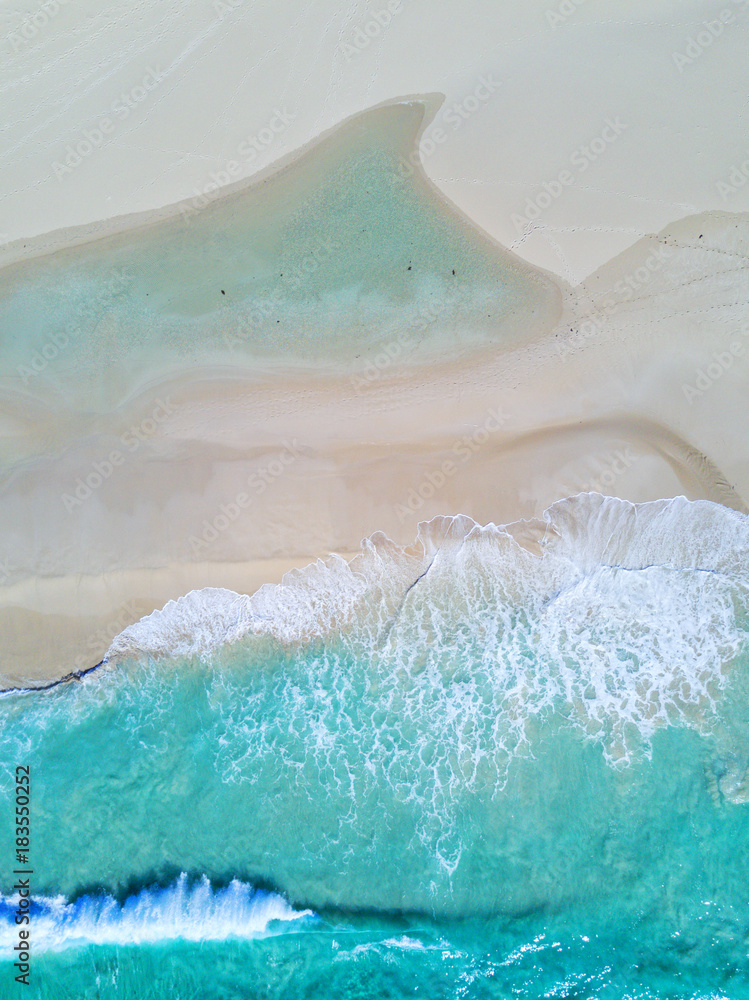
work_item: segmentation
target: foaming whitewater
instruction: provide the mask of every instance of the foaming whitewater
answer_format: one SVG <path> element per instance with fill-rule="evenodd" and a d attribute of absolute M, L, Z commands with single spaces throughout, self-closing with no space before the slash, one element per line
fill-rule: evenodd
<path fill-rule="evenodd" d="M 34 952 L 54 951 L 90 945 L 138 945 L 177 940 L 196 941 L 221 941 L 233 938 L 248 939 L 283 929 L 283 925 L 314 917 L 310 910 L 295 910 L 279 895 L 258 890 L 235 879 L 226 888 L 214 889 L 206 877 L 191 886 L 183 873 L 173 885 L 160 889 L 146 889 L 120 903 L 110 895 L 84 896 L 71 903 L 61 896 L 52 898 L 36 897 L 30 914 Z M 18 943 L 18 929 L 13 922 L 18 900 L 17 895 L 7 897 L 0 895 L 0 959 L 12 957 L 14 945 Z"/>
<path fill-rule="evenodd" d="M 249 636 L 270 636 L 287 645 L 335 634 L 355 656 L 382 658 L 393 672 L 412 671 L 421 658 L 440 670 L 472 648 L 471 662 L 463 667 L 464 694 L 444 705 L 447 719 L 476 714 L 478 677 L 502 694 L 502 716 L 497 719 L 497 742 L 502 748 L 527 742 L 527 720 L 562 704 L 572 723 L 602 744 L 609 763 L 625 762 L 651 739 L 657 728 L 676 722 L 703 730 L 713 723 L 716 699 L 746 638 L 747 560 L 749 553 L 749 520 L 743 515 L 706 501 L 669 500 L 637 505 L 596 494 L 585 494 L 554 504 L 538 522 L 480 526 L 467 517 L 442 517 L 420 524 L 415 546 L 402 549 L 379 533 L 364 542 L 361 554 L 349 563 L 336 556 L 285 576 L 281 585 L 266 585 L 251 597 L 220 589 L 197 590 L 124 630 L 113 642 L 106 660 L 145 654 L 159 658 L 204 655 Z"/>
<path fill-rule="evenodd" d="M 375 534 L 350 563 L 332 556 L 248 597 L 225 590 L 195 591 L 120 633 L 104 665 L 79 682 L 0 701 L 0 741 L 5 759 L 28 766 L 31 774 L 33 935 L 45 964 L 77 999 L 91 960 L 114 996 L 162 997 L 152 984 L 166 939 L 182 995 L 225 996 L 241 981 L 248 996 L 407 995 L 416 980 L 434 998 L 461 996 L 467 983 L 491 995 L 568 995 L 573 987 L 598 998 L 695 996 L 744 996 L 732 988 L 749 966 L 746 891 L 749 874 L 749 517 L 712 503 L 678 499 L 638 505 L 589 493 L 557 503 L 536 521 L 481 526 L 466 517 L 442 517 L 421 525 L 415 543 L 405 548 Z M 12 879 L 0 869 L 5 941 L 11 940 Z M 191 965 L 191 942 L 217 959 L 198 984 Z M 13 858 L 12 829 L 0 823 L 0 857 Z M 631 990 L 632 969 L 649 970 L 650 991 Z M 0 809 L 10 808 L 14 791 L 0 773 Z M 205 874 L 203 882 L 173 881 L 179 871 Z M 169 885 L 128 898 L 134 886 Z M 273 886 L 276 896 L 253 893 L 252 885 Z M 141 943 L 123 958 L 122 943 Z"/>

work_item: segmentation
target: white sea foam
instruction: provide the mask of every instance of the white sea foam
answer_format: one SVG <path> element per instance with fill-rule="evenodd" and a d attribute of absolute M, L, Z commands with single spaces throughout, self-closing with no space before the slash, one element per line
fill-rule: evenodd
<path fill-rule="evenodd" d="M 312 911 L 296 911 L 279 895 L 258 891 L 248 884 L 234 880 L 226 888 L 214 890 L 205 877 L 191 888 L 184 873 L 172 886 L 157 890 L 144 890 L 120 904 L 110 896 L 86 896 L 71 904 L 61 897 L 35 897 L 32 915 L 32 945 L 34 953 L 90 945 L 135 945 L 178 939 L 193 941 L 222 940 L 230 938 L 248 939 L 272 932 L 274 922 L 287 923 L 313 916 Z M 18 896 L 5 897 L 0 894 L 0 957 L 9 958 L 19 939 L 14 917 Z"/>
<path fill-rule="evenodd" d="M 335 554 L 324 560 L 318 560 L 302 570 L 293 570 L 285 575 L 281 584 L 265 584 L 251 597 L 221 588 L 206 588 L 172 601 L 124 630 L 113 641 L 106 655 L 107 660 L 144 653 L 155 657 L 200 656 L 247 634 L 269 634 L 285 642 L 314 637 L 344 627 L 368 596 L 378 592 L 387 607 L 398 600 L 426 565 L 425 552 L 414 557 L 379 533 L 362 542 L 362 552 L 349 563 Z"/>
<path fill-rule="evenodd" d="M 421 941 L 404 934 L 397 938 L 390 938 L 380 941 L 374 941 L 357 944 L 353 948 L 340 950 L 335 956 L 334 961 L 360 960 L 374 952 L 383 955 L 395 951 L 406 951 L 425 952 L 431 950 L 445 951 L 448 946 L 446 942 L 426 945 Z"/>
<path fill-rule="evenodd" d="M 251 597 L 223 590 L 195 591 L 123 631 L 111 646 L 109 658 L 140 652 L 159 657 L 200 654 L 251 635 L 269 635 L 285 643 L 326 635 L 341 642 L 358 658 L 379 657 L 392 676 L 432 687 L 446 726 L 453 727 L 463 777 L 477 766 L 476 749 L 465 735 L 467 722 L 486 710 L 488 696 L 497 709 L 496 748 L 507 753 L 525 740 L 528 716 L 559 709 L 587 735 L 600 741 L 611 764 L 631 758 L 634 733 L 647 743 L 658 728 L 670 724 L 708 727 L 734 660 L 745 645 L 748 589 L 749 517 L 710 502 L 679 498 L 637 505 L 591 493 L 555 503 L 538 522 L 480 526 L 466 516 L 440 517 L 421 524 L 415 546 L 405 549 L 377 534 L 363 543 L 362 552 L 348 564 L 338 556 L 287 575 L 280 585 L 266 585 Z"/>

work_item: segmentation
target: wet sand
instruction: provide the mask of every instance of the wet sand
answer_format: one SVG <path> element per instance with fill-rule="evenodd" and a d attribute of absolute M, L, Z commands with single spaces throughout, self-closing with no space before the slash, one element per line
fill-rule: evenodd
<path fill-rule="evenodd" d="M 559 498 L 588 490 L 639 501 L 685 494 L 744 510 L 749 499 L 749 451 L 746 434 L 749 334 L 745 311 L 749 290 L 749 220 L 746 216 L 711 213 L 679 222 L 631 247 L 576 288 L 511 258 L 475 228 L 470 260 L 495 257 L 517 293 L 501 316 L 471 340 L 471 293 L 486 288 L 487 263 L 470 275 L 468 301 L 456 312 L 438 304 L 425 330 L 435 343 L 415 342 L 412 325 L 339 358 L 314 357 L 302 371 L 271 357 L 264 363 L 239 352 L 230 366 L 210 345 L 192 357 L 179 348 L 168 365 L 102 373 L 102 385 L 112 387 L 110 407 L 104 391 L 89 410 L 83 393 L 44 392 L 43 380 L 6 379 L 0 412 L 6 430 L 0 503 L 4 527 L 0 618 L 5 645 L 0 671 L 4 686 L 40 682 L 95 665 L 122 628 L 189 590 L 216 585 L 247 594 L 328 552 L 355 554 L 362 539 L 379 530 L 402 545 L 414 540 L 417 522 L 441 514 L 465 514 L 484 524 L 533 518 Z M 450 215 L 461 241 L 472 227 L 420 178 L 427 210 Z M 214 334 L 223 314 L 212 312 L 204 328 Z M 457 351 L 448 345 L 457 328 L 466 333 Z M 317 289 L 319 311 L 330 307 L 326 291 Z M 107 333 L 106 315 L 92 341 Z M 403 308 L 424 308 L 418 295 Z M 137 239 L 138 226 L 118 238 Z"/>

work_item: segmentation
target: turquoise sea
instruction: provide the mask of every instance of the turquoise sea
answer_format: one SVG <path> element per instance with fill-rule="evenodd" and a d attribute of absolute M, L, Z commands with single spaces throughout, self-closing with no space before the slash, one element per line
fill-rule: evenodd
<path fill-rule="evenodd" d="M 421 526 L 417 545 L 404 550 L 376 534 L 351 566 L 332 558 L 250 598 L 220 590 L 197 591 L 124 631 L 104 665 L 79 682 L 0 698 L 3 771 L 0 789 L 0 995 L 63 998 L 539 998 L 749 998 L 749 518 L 713 503 L 680 499 L 638 505 L 587 493 L 554 505 L 540 522 L 480 527 L 466 518 L 441 518 Z M 16 765 L 30 768 L 31 977 L 28 989 L 13 982 L 12 949 L 17 940 L 12 815 Z"/>

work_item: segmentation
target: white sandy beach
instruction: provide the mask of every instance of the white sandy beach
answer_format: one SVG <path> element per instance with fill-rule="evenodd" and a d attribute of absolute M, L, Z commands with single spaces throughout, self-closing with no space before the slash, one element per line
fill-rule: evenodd
<path fill-rule="evenodd" d="M 744 0 L 711 5 L 693 0 L 676 5 L 662 0 L 532 0 L 511 5 L 482 0 L 461 8 L 438 0 L 427 5 L 417 0 L 346 4 L 325 0 L 288 9 L 233 0 L 174 0 L 131 11 L 112 5 L 21 0 L 0 12 L 1 84 L 4 107 L 0 242 L 31 238 L 69 227 L 163 207 L 197 195 L 224 181 L 250 177 L 350 116 L 401 94 L 439 92 L 447 99 L 421 150 L 426 169 L 442 191 L 503 245 L 517 247 L 524 258 L 577 283 L 625 247 L 681 217 L 710 209 L 749 210 L 745 93 L 734 82 L 743 77 L 749 15 Z M 625 126 L 613 143 L 596 141 L 616 119 Z M 564 169 L 574 181 L 557 195 L 554 183 Z M 520 232 L 512 216 L 535 216 Z"/>
<path fill-rule="evenodd" d="M 248 593 L 331 551 L 350 557 L 375 530 L 404 545 L 415 537 L 417 521 L 459 512 L 486 524 L 535 517 L 558 498 L 589 490 L 639 501 L 684 494 L 745 510 L 749 499 L 749 451 L 747 441 L 749 222 L 736 129 L 726 139 L 703 93 L 707 73 L 712 94 L 722 93 L 721 121 L 740 120 L 742 95 L 720 83 L 736 72 L 746 34 L 744 6 L 733 3 L 721 34 L 687 65 L 675 59 L 706 17 L 696 3 L 675 17 L 666 3 L 632 3 L 622 24 L 618 8 L 579 4 L 558 22 L 537 2 L 506 15 L 492 8 L 423 28 L 423 11 L 403 2 L 380 33 L 353 55 L 344 47 L 371 18 L 370 8 L 314 7 L 296 16 L 295 27 L 319 37 L 292 66 L 290 44 L 273 60 L 286 30 L 279 11 L 255 12 L 240 4 L 188 6 L 176 21 L 162 7 L 143 13 L 141 44 L 126 21 L 104 11 L 96 52 L 79 30 L 81 13 L 65 3 L 25 44 L 18 43 L 19 21 L 6 12 L 7 86 L 22 109 L 11 124 L 0 265 L 38 258 L 51 250 L 115 232 L 121 240 L 203 198 L 217 171 L 221 197 L 234 197 L 256 179 L 273 175 L 273 163 L 350 116 L 397 94 L 442 92 L 447 100 L 423 126 L 409 163 L 432 189 L 435 212 L 451 212 L 443 193 L 496 245 L 513 247 L 539 287 L 557 289 L 527 323 L 523 345 L 495 343 L 409 365 L 397 342 L 365 356 L 349 372 L 256 370 L 184 363 L 137 374 L 110 408 L 69 406 L 4 372 L 1 605 L 3 686 L 40 682 L 97 664 L 120 629 L 189 590 L 213 585 Z M 100 119 L 132 76 L 129 114 L 110 112 L 112 136 L 57 176 L 50 167 Z M 620 75 L 612 54 L 623 44 L 641 44 L 647 31 L 649 73 L 635 82 Z M 713 140 L 706 141 L 693 108 L 703 106 Z M 196 116 L 174 116 L 174 101 L 196 106 Z M 739 164 L 733 193 L 717 186 L 735 166 Z M 241 40 L 251 36 L 257 49 L 249 69 Z M 152 64 L 160 81 L 134 91 Z M 415 34 L 427 30 L 431 44 L 414 47 Z M 670 103 L 690 112 L 688 129 Z"/>
<path fill-rule="evenodd" d="M 746 510 L 749 482 L 744 424 L 735 417 L 746 410 L 747 332 L 742 320 L 747 221 L 703 216 L 643 242 L 575 292 L 565 289 L 565 316 L 553 328 L 522 349 L 483 351 L 475 359 L 409 371 L 390 361 L 357 377 L 283 379 L 281 407 L 278 382 L 205 375 L 158 384 L 97 424 L 97 434 L 69 443 L 63 455 L 39 455 L 16 470 L 4 498 L 5 520 L 15 526 L 4 595 L 5 675 L 12 683 L 63 674 L 97 663 L 120 628 L 190 589 L 216 585 L 248 593 L 327 552 L 354 553 L 361 539 L 379 529 L 403 545 L 413 539 L 418 521 L 443 513 L 465 513 L 481 523 L 536 517 L 558 497 L 590 490 L 638 501 L 682 494 Z M 165 399 L 168 407 L 142 445 L 108 471 L 105 457 L 118 427 L 143 425 Z M 643 288 L 615 306 L 605 306 L 619 281 L 642 270 Z M 596 309 L 596 326 L 583 318 Z"/>

